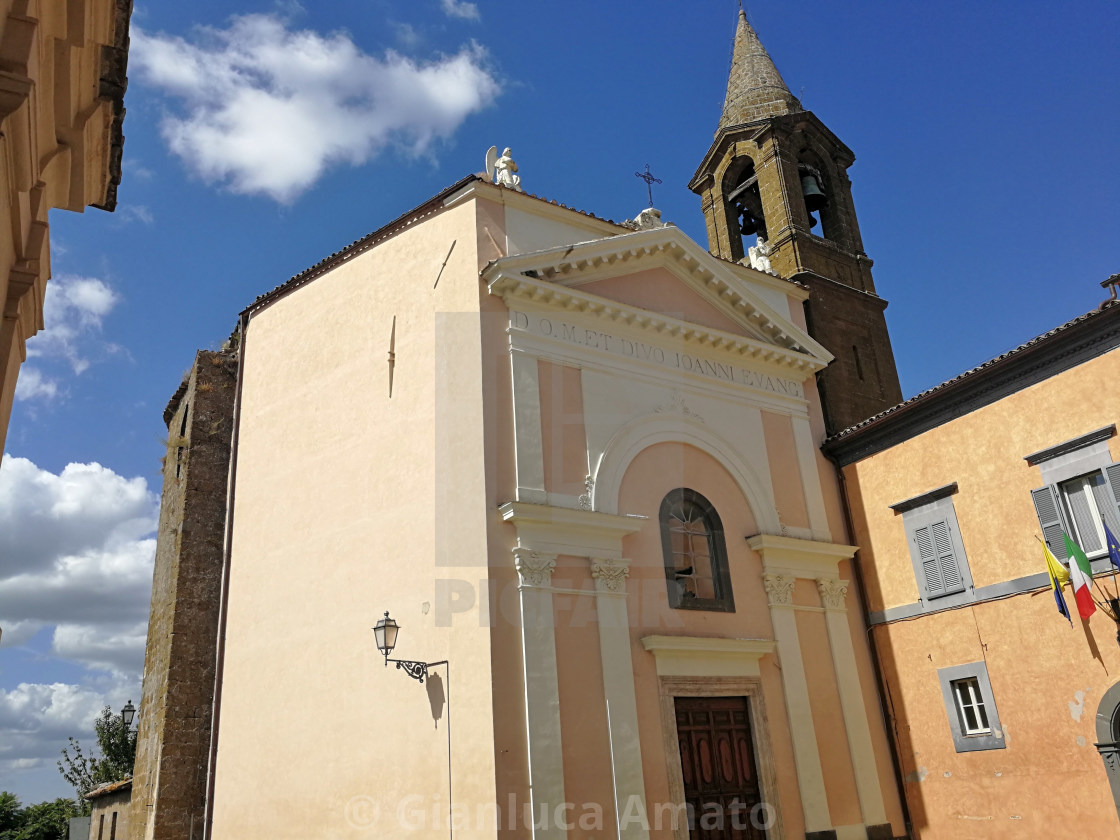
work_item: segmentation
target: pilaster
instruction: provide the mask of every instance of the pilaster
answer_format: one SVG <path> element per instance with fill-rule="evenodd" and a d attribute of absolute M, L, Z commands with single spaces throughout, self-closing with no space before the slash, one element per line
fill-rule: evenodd
<path fill-rule="evenodd" d="M 823 607 L 842 711 L 863 820 L 868 827 L 881 825 L 887 822 L 885 808 L 863 694 L 859 679 L 846 604 L 848 580 L 817 578 L 817 584 Z"/>
<path fill-rule="evenodd" d="M 511 349 L 511 357 L 514 411 L 515 459 L 518 501 L 540 504 L 545 502 L 547 498 L 544 482 L 544 465 L 538 363 L 537 357 L 519 350 Z"/>
<path fill-rule="evenodd" d="M 807 833 L 830 831 L 832 827 L 823 775 L 809 697 L 809 693 L 793 606 L 793 591 L 795 579 L 792 575 L 778 574 L 763 574 L 763 584 L 767 595 L 780 665 L 795 761 L 795 766 Z"/>
<path fill-rule="evenodd" d="M 527 548 L 515 548 L 513 552 L 520 583 L 519 589 L 522 632 L 522 645 L 528 743 L 530 797 L 533 814 L 552 814 L 555 808 L 565 802 L 562 745 L 559 706 L 559 692 L 551 579 L 557 555 L 541 553 Z M 567 831 L 550 819 L 533 821 L 533 840 L 565 840 Z"/>
<path fill-rule="evenodd" d="M 645 786 L 640 747 L 627 605 L 625 595 L 630 561 L 626 559 L 591 559 L 592 576 L 595 582 L 602 672 L 606 705 L 612 763 L 614 770 L 614 795 L 616 814 L 637 813 L 636 809 L 628 807 L 635 799 L 643 805 L 641 812 L 645 813 Z M 620 840 L 648 840 L 649 830 L 636 821 L 629 821 L 619 832 Z"/>

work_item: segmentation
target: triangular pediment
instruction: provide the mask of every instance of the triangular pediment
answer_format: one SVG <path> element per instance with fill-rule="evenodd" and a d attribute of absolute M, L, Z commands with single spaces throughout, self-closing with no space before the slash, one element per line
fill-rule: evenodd
<path fill-rule="evenodd" d="M 807 295 L 802 287 L 776 277 L 715 258 L 673 225 L 499 259 L 482 271 L 492 294 L 549 303 L 568 309 L 588 307 L 602 309 L 604 304 L 613 304 L 622 319 L 631 324 L 636 316 L 658 332 L 696 334 L 701 341 L 724 346 L 734 343 L 746 355 L 753 353 L 772 361 L 782 360 L 799 368 L 820 369 L 833 357 L 790 318 L 788 299 L 804 300 Z"/>

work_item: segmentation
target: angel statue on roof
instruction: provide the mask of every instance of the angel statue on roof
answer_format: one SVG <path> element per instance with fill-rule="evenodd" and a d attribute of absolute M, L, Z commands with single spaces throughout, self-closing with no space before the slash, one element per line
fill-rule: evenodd
<path fill-rule="evenodd" d="M 486 174 L 499 185 L 522 192 L 520 177 L 517 173 L 519 168 L 512 157 L 512 149 L 506 146 L 500 158 L 497 154 L 497 146 L 492 146 L 486 156 Z"/>

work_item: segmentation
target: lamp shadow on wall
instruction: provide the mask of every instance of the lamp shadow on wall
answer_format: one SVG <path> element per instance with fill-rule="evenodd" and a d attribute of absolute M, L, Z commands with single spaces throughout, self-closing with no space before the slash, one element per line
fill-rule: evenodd
<path fill-rule="evenodd" d="M 434 728 L 438 729 L 439 723 L 443 716 L 446 705 L 446 693 L 443 678 L 437 673 L 429 672 L 426 684 L 426 690 L 431 709 L 432 716 L 434 724 Z"/>

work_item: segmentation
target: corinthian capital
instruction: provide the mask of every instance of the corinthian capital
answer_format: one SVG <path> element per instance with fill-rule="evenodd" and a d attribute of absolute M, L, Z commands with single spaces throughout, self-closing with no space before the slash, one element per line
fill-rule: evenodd
<path fill-rule="evenodd" d="M 596 590 L 601 591 L 615 593 L 625 592 L 626 579 L 629 575 L 629 561 L 620 559 L 616 560 L 606 559 L 593 559 L 591 565 L 592 576 L 595 580 Z"/>
<path fill-rule="evenodd" d="M 845 601 L 849 583 L 845 580 L 822 578 L 817 580 L 817 584 L 823 606 L 827 609 L 838 610 L 845 609 Z"/>
<path fill-rule="evenodd" d="M 552 573 L 556 563 L 557 556 L 538 552 L 523 548 L 517 548 L 513 550 L 515 558 L 515 565 L 520 577 L 521 584 L 525 586 L 550 586 Z"/>
<path fill-rule="evenodd" d="M 788 606 L 792 605 L 793 590 L 795 578 L 791 576 L 774 574 L 764 574 L 763 579 L 763 584 L 768 596 L 768 603 L 772 606 Z"/>

